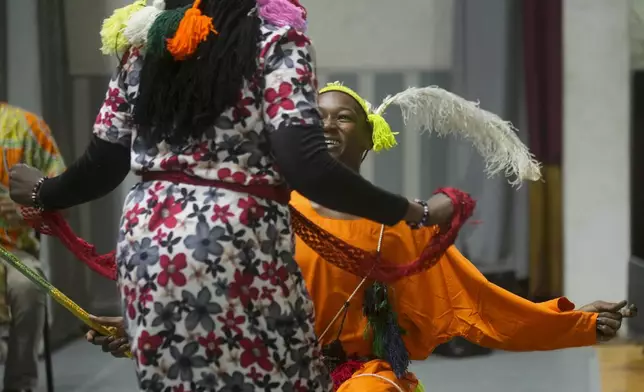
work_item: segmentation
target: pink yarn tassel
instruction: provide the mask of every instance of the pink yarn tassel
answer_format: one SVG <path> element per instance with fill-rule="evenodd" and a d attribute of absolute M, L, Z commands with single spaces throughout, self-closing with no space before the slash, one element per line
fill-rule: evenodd
<path fill-rule="evenodd" d="M 307 26 L 305 9 L 296 2 L 288 0 L 257 0 L 259 15 L 266 21 L 279 27 L 290 26 L 302 32 L 306 31 Z"/>

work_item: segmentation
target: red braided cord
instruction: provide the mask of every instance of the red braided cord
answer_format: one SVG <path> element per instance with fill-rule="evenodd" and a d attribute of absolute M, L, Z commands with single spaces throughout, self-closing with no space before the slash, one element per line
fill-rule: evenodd
<path fill-rule="evenodd" d="M 399 265 L 376 256 L 375 252 L 370 252 L 353 246 L 325 231 L 313 223 L 297 210 L 291 207 L 292 223 L 295 232 L 311 249 L 317 253 L 326 261 L 346 271 L 358 276 L 363 277 L 368 274 L 370 278 L 385 283 L 391 283 L 399 279 L 424 271 L 436 264 L 444 253 L 454 242 L 461 227 L 471 217 L 476 203 L 468 194 L 453 188 L 440 188 L 435 193 L 443 193 L 450 197 L 454 206 L 454 212 L 449 230 L 433 237 L 416 260 L 405 265 Z"/>
<path fill-rule="evenodd" d="M 93 270 L 102 276 L 112 280 L 116 280 L 116 273 L 115 250 L 103 255 L 97 254 L 95 246 L 78 237 L 59 212 L 45 212 L 41 214 L 37 209 L 26 207 L 21 207 L 21 213 L 26 222 L 42 234 L 53 236 L 57 237 L 67 249 L 71 251 L 77 258 L 85 263 Z"/>
<path fill-rule="evenodd" d="M 386 283 L 391 283 L 399 279 L 424 271 L 436 264 L 444 253 L 454 242 L 460 229 L 473 213 L 475 202 L 469 195 L 454 188 L 441 188 L 434 193 L 445 193 L 451 199 L 454 206 L 454 212 L 449 230 L 432 237 L 418 259 L 405 265 L 398 265 L 376 257 L 376 254 L 353 246 L 327 232 L 316 225 L 294 208 L 290 208 L 294 231 L 302 240 L 325 260 L 346 271 L 361 277 L 368 275 L 372 279 Z M 30 225 L 43 234 L 55 236 L 78 258 L 99 274 L 109 279 L 116 280 L 115 251 L 102 255 L 96 253 L 95 247 L 76 235 L 59 212 L 46 212 L 41 214 L 33 208 L 22 208 L 22 215 Z"/>

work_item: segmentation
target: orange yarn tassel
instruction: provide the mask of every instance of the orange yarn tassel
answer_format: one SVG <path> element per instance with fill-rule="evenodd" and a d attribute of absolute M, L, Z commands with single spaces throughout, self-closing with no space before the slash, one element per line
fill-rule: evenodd
<path fill-rule="evenodd" d="M 173 38 L 167 40 L 167 49 L 176 60 L 183 60 L 195 53 L 198 46 L 201 42 L 205 41 L 210 33 L 218 34 L 214 27 L 212 18 L 203 14 L 199 8 L 201 0 L 195 0 L 191 8 L 186 11 Z"/>

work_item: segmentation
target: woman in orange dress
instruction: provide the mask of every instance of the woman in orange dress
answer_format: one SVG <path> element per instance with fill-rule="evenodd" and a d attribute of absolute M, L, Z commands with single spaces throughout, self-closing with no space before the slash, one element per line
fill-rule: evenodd
<path fill-rule="evenodd" d="M 425 360 L 437 346 L 455 337 L 461 337 L 484 347 L 515 351 L 550 350 L 591 345 L 615 337 L 623 317 L 632 317 L 637 309 L 633 307 L 625 308 L 626 301 L 618 303 L 595 302 L 575 310 L 575 306 L 564 297 L 542 303 L 534 303 L 513 294 L 491 283 L 452 245 L 435 266 L 421 273 L 384 285 L 358 277 L 327 262 L 297 237 L 295 256 L 315 305 L 315 328 L 336 383 L 335 389 L 340 392 L 365 391 L 379 392 L 420 391 L 422 386 L 414 375 L 406 370 L 409 360 Z M 290 204 L 324 230 L 360 249 L 379 252 L 383 259 L 405 264 L 416 258 L 439 229 L 435 227 L 413 229 L 404 223 L 389 227 L 323 207 L 294 192 Z M 373 122 L 368 119 L 372 108 L 354 92 L 336 83 L 321 89 L 319 105 L 323 117 L 328 147 L 333 156 L 357 172 L 367 153 L 374 148 Z M 127 348 L 124 340 L 103 338 L 90 331 L 87 339 L 118 356 Z M 396 348 L 396 338 L 386 326 L 378 326 L 384 312 L 387 323 L 394 316 L 404 346 Z M 96 318 L 97 322 L 118 324 L 118 319 Z"/>

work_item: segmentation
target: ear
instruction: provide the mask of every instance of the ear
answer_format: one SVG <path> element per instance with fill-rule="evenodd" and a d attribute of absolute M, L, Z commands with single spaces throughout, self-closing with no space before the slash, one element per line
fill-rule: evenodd
<path fill-rule="evenodd" d="M 373 129 L 371 124 L 367 119 L 365 126 L 365 132 L 362 132 L 362 139 L 363 147 L 365 151 L 369 151 L 373 149 Z"/>

